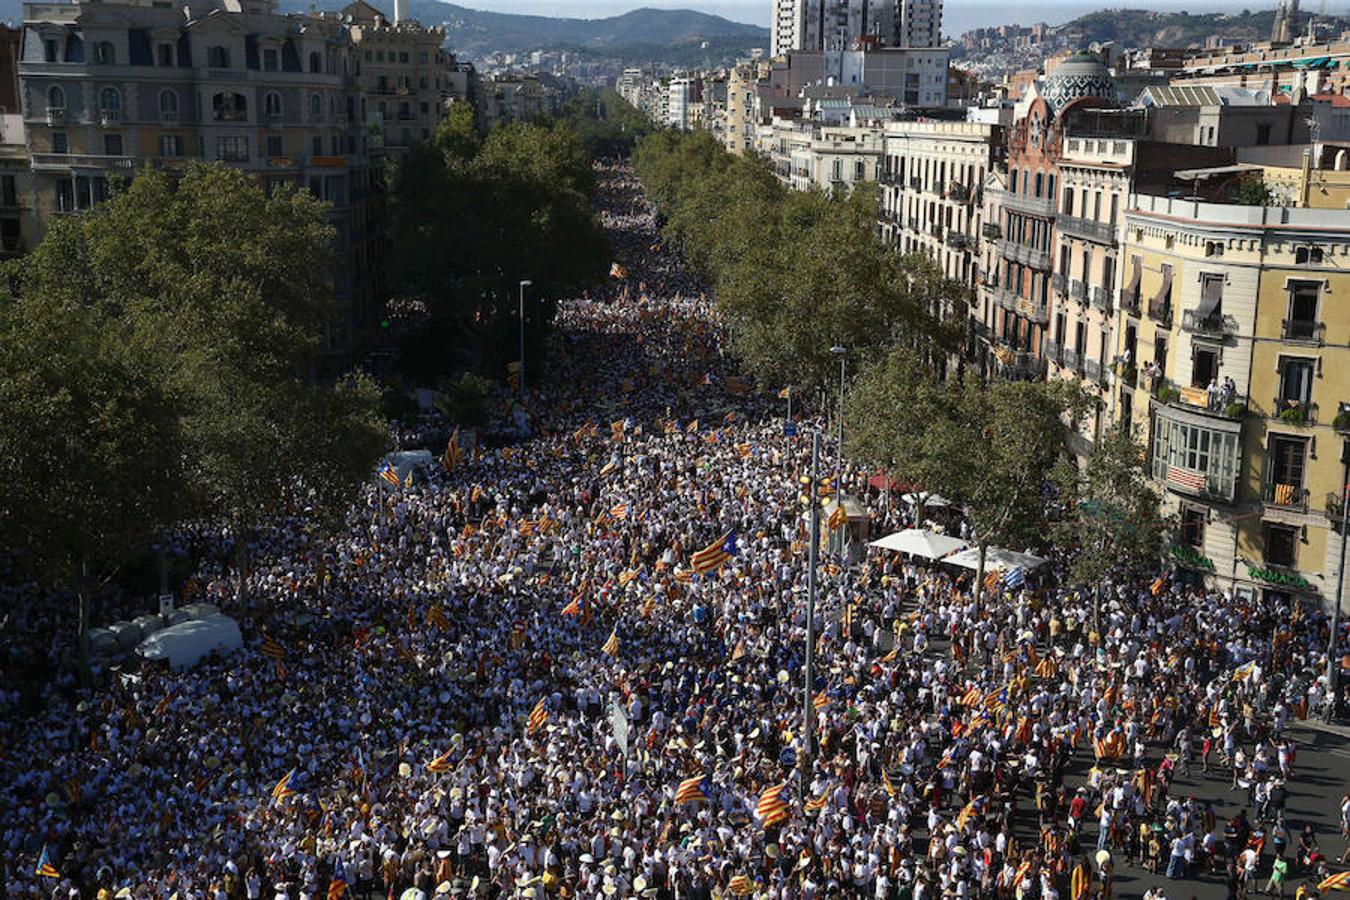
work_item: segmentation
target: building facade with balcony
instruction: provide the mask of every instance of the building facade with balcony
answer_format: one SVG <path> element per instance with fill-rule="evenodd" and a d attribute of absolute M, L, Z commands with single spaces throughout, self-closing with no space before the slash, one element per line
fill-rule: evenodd
<path fill-rule="evenodd" d="M 1068 302 L 1072 285 L 1056 267 L 1063 250 L 1057 234 L 1057 220 L 1065 197 L 1079 197 L 1078 191 L 1062 193 L 1066 122 L 1078 111 L 1115 106 L 1115 88 L 1103 63 L 1091 54 L 1077 54 L 1058 66 L 1051 74 L 1037 82 L 1017 109 L 1017 117 L 1009 133 L 1006 183 L 996 221 L 999 232 L 996 273 L 986 290 L 1000 309 L 992 332 L 996 342 L 1012 353 L 1028 355 L 1035 362 L 1034 371 L 1058 377 L 1085 377 L 1090 364 L 1098 385 L 1105 377 L 1101 368 L 1103 343 L 1083 314 L 1082 341 L 1080 345 L 1078 320 L 1070 324 L 1065 305 L 1051 318 L 1059 297 Z M 1086 308 L 1093 298 L 1087 281 L 1078 287 L 1078 298 Z M 1018 378 L 1026 375 L 1026 367 L 1018 365 L 1006 373 Z"/>
<path fill-rule="evenodd" d="M 380 10 L 361 0 L 342 8 L 341 15 L 350 32 L 360 60 L 357 81 L 363 93 L 363 119 L 371 129 L 379 127 L 386 155 L 399 157 L 416 142 L 429 139 L 446 113 L 453 94 L 451 85 L 456 65 L 454 57 L 442 48 L 446 34 L 442 27 L 425 28 L 415 21 L 391 22 Z"/>
<path fill-rule="evenodd" d="M 882 186 L 879 198 L 882 236 L 903 252 L 920 252 L 934 260 L 945 276 L 966 286 L 974 294 L 978 287 L 984 208 L 983 188 L 986 177 L 1003 159 L 1003 134 L 1000 126 L 982 123 L 933 121 L 929 122 L 896 122 L 885 125 L 884 138 L 885 159 L 879 177 Z"/>
<path fill-rule="evenodd" d="M 1340 211 L 1227 205 L 1134 194 L 1126 214 L 1120 254 L 1126 267 L 1116 330 L 1122 364 L 1116 413 L 1147 443 L 1151 470 L 1179 524 L 1172 550 L 1178 564 L 1231 591 L 1294 593 L 1329 604 L 1334 598 L 1340 545 L 1339 526 L 1350 415 L 1341 415 L 1350 391 L 1350 313 L 1329 300 L 1339 291 L 1350 290 L 1350 240 Z"/>
<path fill-rule="evenodd" d="M 1050 378 L 1076 380 L 1100 402 L 1093 415 L 1079 424 L 1076 451 L 1086 456 L 1109 420 L 1111 370 L 1114 352 L 1113 327 L 1119 271 L 1118 254 L 1119 235 L 1130 190 L 1136 141 L 1075 136 L 1071 134 L 1064 139 L 1058 167 L 1060 178 L 1051 296 L 1050 333 L 1045 344 Z"/>
<path fill-rule="evenodd" d="M 279 15 L 272 0 L 173 7 L 150 0 L 26 5 L 20 74 L 37 227 L 40 233 L 55 216 L 86 210 L 107 197 L 110 181 L 131 178 L 144 166 L 173 170 L 192 160 L 217 161 L 255 173 L 267 185 L 292 182 L 332 204 L 331 219 L 338 233 L 332 282 L 342 317 L 330 323 L 326 346 L 337 353 L 349 348 L 356 329 L 371 316 L 382 291 L 379 268 L 379 207 L 382 202 L 382 163 L 374 159 L 363 121 L 358 76 L 361 62 L 348 30 L 337 16 Z"/>

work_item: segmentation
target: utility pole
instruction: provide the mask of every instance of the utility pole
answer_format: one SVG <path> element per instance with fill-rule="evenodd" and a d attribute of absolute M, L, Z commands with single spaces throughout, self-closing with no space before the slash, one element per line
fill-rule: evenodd
<path fill-rule="evenodd" d="M 520 280 L 519 285 L 519 320 L 520 324 L 519 347 L 519 370 L 518 375 L 520 383 L 520 399 L 523 407 L 526 397 L 525 364 L 525 297 L 526 289 L 532 285 L 532 280 Z"/>
<path fill-rule="evenodd" d="M 820 438 L 819 431 L 812 431 L 812 459 L 809 489 L 810 523 L 810 542 L 808 556 L 808 592 L 804 682 L 803 689 L 803 746 L 802 759 L 803 773 L 808 776 L 812 770 L 814 754 L 814 645 L 815 637 L 814 622 L 817 587 L 818 550 L 820 535 L 820 519 L 818 493 Z"/>
<path fill-rule="evenodd" d="M 1328 643 L 1327 682 L 1329 701 L 1325 711 L 1325 721 L 1332 722 L 1337 704 L 1338 678 L 1340 665 L 1339 650 L 1340 611 L 1344 586 L 1347 536 L 1347 525 L 1350 521 L 1350 482 L 1350 444 L 1343 444 L 1342 454 L 1343 470 L 1343 486 L 1339 562 L 1336 593 L 1333 602 L 1331 625 Z"/>

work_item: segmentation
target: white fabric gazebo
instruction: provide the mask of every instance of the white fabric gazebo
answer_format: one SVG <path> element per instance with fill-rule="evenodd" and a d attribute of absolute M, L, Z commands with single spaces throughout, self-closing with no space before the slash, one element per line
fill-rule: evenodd
<path fill-rule="evenodd" d="M 934 493 L 911 493 L 902 494 L 900 499 L 907 504 L 912 505 L 919 505 L 921 501 L 924 507 L 949 507 L 955 505 L 938 494 Z"/>
<path fill-rule="evenodd" d="M 1011 571 L 1017 568 L 1029 571 L 1045 563 L 1046 559 L 1029 554 L 992 546 L 986 549 L 985 571 Z M 941 561 L 972 570 L 979 570 L 979 548 L 972 546 Z"/>
<path fill-rule="evenodd" d="M 929 559 L 940 559 L 968 547 L 968 543 L 960 539 L 928 530 L 910 528 L 886 536 L 870 543 L 870 547 L 900 552 Z"/>

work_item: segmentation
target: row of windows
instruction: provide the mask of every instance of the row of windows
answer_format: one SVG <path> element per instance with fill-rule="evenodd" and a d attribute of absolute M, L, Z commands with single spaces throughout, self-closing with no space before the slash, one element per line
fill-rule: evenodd
<path fill-rule="evenodd" d="M 1043 199 L 1053 199 L 1056 194 L 1056 176 L 1050 173 L 1034 172 L 1028 169 L 1019 170 L 1014 168 L 1009 171 L 1008 193 L 1019 194 L 1019 184 L 1021 188 L 1020 193 Z"/>
<path fill-rule="evenodd" d="M 265 71 L 301 71 L 300 61 L 289 43 L 283 48 L 263 47 L 259 56 L 255 42 L 257 37 L 250 35 L 246 38 L 247 45 L 248 67 Z M 191 63 L 184 45 L 171 42 L 156 43 L 153 55 L 154 64 L 162 67 L 187 66 Z M 129 41 L 132 52 L 131 64 L 151 64 L 152 57 L 148 37 L 143 29 L 134 29 L 129 32 Z M 60 40 L 49 38 L 44 41 L 44 60 L 48 62 L 69 61 L 82 61 L 83 52 L 81 48 L 62 54 Z M 118 65 L 118 54 L 116 45 L 110 41 L 99 41 L 93 45 L 93 62 L 99 65 Z M 207 46 L 207 65 L 212 68 L 230 69 L 233 61 L 230 47 L 222 45 Z M 323 54 L 313 50 L 308 57 L 308 72 L 333 74 L 335 68 L 331 60 L 326 66 Z M 347 69 L 346 58 L 342 59 L 343 74 Z M 136 51 L 139 47 L 141 51 L 139 60 Z M 77 43 L 79 38 L 71 36 Z"/>
<path fill-rule="evenodd" d="M 324 136 L 316 135 L 311 137 L 311 153 L 316 156 L 327 155 L 343 155 L 355 152 L 355 140 L 352 136 L 332 135 L 325 140 Z M 249 161 L 249 138 L 226 136 L 217 138 L 217 153 L 215 158 L 230 161 Z M 170 158 L 187 157 L 183 137 L 175 134 L 160 134 L 158 138 L 158 156 Z M 103 154 L 110 156 L 124 156 L 124 140 L 122 134 L 106 133 L 103 137 Z M 264 143 L 266 157 L 279 157 L 285 155 L 282 135 L 267 135 Z M 51 152 L 55 154 L 66 154 L 70 152 L 69 137 L 65 132 L 52 132 Z M 199 140 L 198 155 L 206 156 L 205 137 Z"/>
<path fill-rule="evenodd" d="M 213 119 L 217 121 L 243 120 L 247 118 L 247 98 L 241 93 L 224 91 L 212 95 L 211 106 Z M 177 91 L 167 87 L 159 92 L 158 107 L 162 119 L 177 119 L 180 103 Z M 120 113 L 123 107 L 121 91 L 116 88 L 106 87 L 99 91 L 99 110 L 104 113 Z M 279 118 L 284 114 L 281 94 L 275 91 L 264 94 L 264 114 L 270 118 Z M 64 111 L 66 107 L 65 89 L 53 85 L 48 92 L 48 112 Z M 325 114 L 322 95 L 312 93 L 309 97 L 309 115 L 312 120 L 322 119 Z M 337 97 L 329 97 L 328 114 L 335 119 L 340 114 Z M 346 97 L 346 111 L 348 116 L 354 116 L 356 98 Z"/>
<path fill-rule="evenodd" d="M 386 52 L 382 50 L 365 50 L 364 55 L 365 62 L 385 62 L 405 64 L 410 63 L 410 54 L 406 51 L 388 51 L 386 61 Z M 418 55 L 418 62 L 424 64 L 429 62 L 429 55 L 427 51 L 421 51 Z"/>

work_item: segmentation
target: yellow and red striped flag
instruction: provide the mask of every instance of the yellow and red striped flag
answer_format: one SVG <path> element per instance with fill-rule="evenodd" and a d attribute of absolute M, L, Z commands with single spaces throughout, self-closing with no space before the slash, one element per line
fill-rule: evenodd
<path fill-rule="evenodd" d="M 284 659 L 286 655 L 285 649 L 282 645 L 269 635 L 265 633 L 261 645 L 260 652 L 269 657 L 276 660 Z"/>
<path fill-rule="evenodd" d="M 754 892 L 755 888 L 754 882 L 747 876 L 742 874 L 733 876 L 730 881 L 728 887 L 731 893 L 738 896 L 743 896 L 748 895 Z"/>
<path fill-rule="evenodd" d="M 527 734 L 532 734 L 544 725 L 548 718 L 548 712 L 545 706 L 546 698 L 541 698 L 532 710 L 528 717 L 527 726 Z"/>
<path fill-rule="evenodd" d="M 705 801 L 710 799 L 706 790 L 707 783 L 704 774 L 681 781 L 676 790 L 673 802 L 678 803 Z"/>
<path fill-rule="evenodd" d="M 828 801 L 829 791 L 827 787 L 819 796 L 806 802 L 804 808 L 806 812 L 815 812 L 824 809 Z"/>
<path fill-rule="evenodd" d="M 271 796 L 273 800 L 278 802 L 287 797 L 296 793 L 294 789 L 290 787 L 290 782 L 297 769 L 293 768 L 285 774 L 271 790 Z"/>
<path fill-rule="evenodd" d="M 1323 892 L 1329 890 L 1350 890 L 1350 871 L 1346 871 L 1334 874 L 1325 879 L 1318 884 L 1318 890 Z"/>
<path fill-rule="evenodd" d="M 812 702 L 815 709 L 818 710 L 822 709 L 830 704 L 830 699 L 826 691 L 822 690 L 815 695 Z"/>
<path fill-rule="evenodd" d="M 762 827 L 766 828 L 788 819 L 788 802 L 781 796 L 788 785 L 784 782 L 766 789 L 759 798 L 756 809 L 756 816 L 760 819 Z"/>
<path fill-rule="evenodd" d="M 619 640 L 617 636 L 617 628 L 615 628 L 607 640 L 601 648 L 603 652 L 613 657 L 617 658 L 619 650 Z"/>
<path fill-rule="evenodd" d="M 736 544 L 735 529 L 726 532 L 714 542 L 693 555 L 691 559 L 691 566 L 695 574 L 703 575 L 715 570 L 729 561 L 736 552 Z"/>
<path fill-rule="evenodd" d="M 427 763 L 425 767 L 429 772 L 440 774 L 448 772 L 452 770 L 452 766 L 449 759 L 452 751 L 448 751 Z"/>

